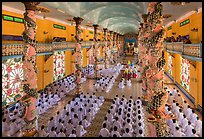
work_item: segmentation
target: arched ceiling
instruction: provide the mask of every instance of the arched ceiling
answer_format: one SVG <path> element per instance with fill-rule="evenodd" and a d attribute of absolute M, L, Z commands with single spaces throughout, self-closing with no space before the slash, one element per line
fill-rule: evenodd
<path fill-rule="evenodd" d="M 133 32 L 133 33 L 137 33 L 136 31 L 138 30 L 140 22 L 143 22 L 142 18 L 141 17 L 141 15 L 147 13 L 147 9 L 149 2 L 40 2 L 39 6 L 42 6 L 50 10 L 51 12 L 47 13 L 40 13 L 38 12 L 36 14 L 44 18 L 45 19 L 45 16 L 46 18 L 52 18 L 52 20 L 55 19 L 56 22 L 67 23 L 71 25 L 74 25 L 73 17 L 82 17 L 85 20 L 82 22 L 82 27 L 92 30 L 93 29 L 93 24 L 98 24 L 99 25 L 99 30 L 101 30 L 102 31 L 102 28 L 108 28 L 110 30 L 122 34 L 130 33 Z M 202 2 L 191 2 L 185 5 L 173 5 L 170 2 L 162 2 L 162 5 L 163 5 L 163 14 L 169 14 L 172 15 L 170 18 L 165 18 L 163 22 L 166 25 L 172 21 L 176 20 L 193 10 L 198 10 L 200 8 L 202 9 Z M 13 10 L 16 9 L 18 13 L 18 10 L 23 11 L 20 14 L 23 14 L 24 11 L 25 9 L 24 5 L 21 2 L 2 2 L 2 9 L 5 9 L 5 6 L 8 6 L 7 9 L 10 9 L 11 11 Z M 60 12 L 59 10 L 64 11 L 64 12 Z M 15 8 L 11 10 L 10 8 Z"/>
<path fill-rule="evenodd" d="M 146 13 L 147 11 L 147 7 L 148 3 L 140 2 L 41 2 L 44 4 L 64 11 L 69 14 L 73 16 L 80 17 L 87 21 L 88 21 L 94 24 L 98 24 L 101 28 L 108 28 L 108 31 L 109 30 L 123 34 L 132 32 L 136 33 L 138 33 L 134 31 L 137 31 L 139 27 L 139 23 L 143 21 L 142 20 L 141 15 Z"/>

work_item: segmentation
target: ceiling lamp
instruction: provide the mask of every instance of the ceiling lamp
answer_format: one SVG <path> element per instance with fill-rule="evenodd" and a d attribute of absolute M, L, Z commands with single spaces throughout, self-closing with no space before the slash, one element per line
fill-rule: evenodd
<path fill-rule="evenodd" d="M 58 11 L 65 14 L 65 11 L 63 11 L 59 9 L 56 10 Z"/>
<path fill-rule="evenodd" d="M 189 3 L 191 2 L 170 2 L 170 4 L 175 5 L 173 6 L 184 5 Z"/>

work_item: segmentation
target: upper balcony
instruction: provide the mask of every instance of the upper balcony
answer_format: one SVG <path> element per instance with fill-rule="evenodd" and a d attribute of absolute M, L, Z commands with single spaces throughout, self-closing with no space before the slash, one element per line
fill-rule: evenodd
<path fill-rule="evenodd" d="M 191 59 L 195 61 L 201 61 L 202 63 L 202 46 L 201 42 L 200 44 L 185 44 L 182 42 L 174 42 L 170 43 L 164 43 L 164 47 L 167 52 L 176 53 L 180 54 L 184 57 Z"/>

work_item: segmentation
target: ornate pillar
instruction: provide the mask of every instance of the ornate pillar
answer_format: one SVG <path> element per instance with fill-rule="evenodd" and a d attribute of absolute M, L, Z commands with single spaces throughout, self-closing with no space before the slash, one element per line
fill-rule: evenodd
<path fill-rule="evenodd" d="M 97 80 L 98 72 L 98 33 L 97 33 L 99 25 L 94 24 L 93 26 L 94 28 L 94 54 L 95 60 L 94 61 L 95 73 L 95 77 Z"/>
<path fill-rule="evenodd" d="M 22 107 L 21 111 L 19 111 L 20 115 L 20 117 L 22 117 L 26 123 L 26 124 L 21 131 L 23 136 L 34 136 L 37 132 L 38 129 L 37 124 L 37 116 L 36 105 L 36 101 L 38 97 L 37 90 L 37 80 L 36 53 L 36 16 L 35 12 L 37 9 L 37 5 L 41 2 L 23 2 L 24 6 L 25 6 L 24 21 L 24 27 L 25 29 L 22 35 L 23 35 L 24 44 L 23 57 L 23 61 L 24 77 L 25 81 L 22 81 L 23 89 L 23 90 L 25 94 L 21 100 L 20 102 Z"/>
<path fill-rule="evenodd" d="M 143 90 L 145 93 L 146 98 L 147 102 L 147 111 L 149 112 L 150 116 L 148 119 L 149 123 L 150 122 L 154 125 L 156 129 L 156 133 L 158 137 L 165 137 L 169 136 L 169 132 L 168 127 L 166 123 L 166 119 L 168 118 L 172 118 L 171 115 L 166 115 L 164 111 L 165 105 L 168 98 L 168 93 L 164 90 L 163 85 L 163 76 L 164 72 L 163 68 L 165 64 L 165 61 L 163 51 L 163 46 L 162 44 L 163 40 L 164 30 L 162 27 L 162 6 L 161 2 L 150 2 L 149 5 L 148 9 L 149 9 L 148 15 L 143 15 L 144 23 L 139 33 L 140 41 L 141 45 L 142 43 L 142 48 L 140 45 L 140 49 L 142 53 L 140 55 L 140 60 L 141 58 L 143 68 L 142 68 Z"/>
<path fill-rule="evenodd" d="M 107 43 L 107 28 L 102 29 L 104 30 L 104 44 L 105 52 L 104 50 L 105 54 L 105 60 L 104 58 L 105 69 L 107 69 L 107 46 L 108 48 Z"/>
<path fill-rule="evenodd" d="M 111 62 L 113 58 L 111 51 L 113 46 L 113 31 L 110 31 L 110 43 L 109 50 L 110 48 L 109 53 L 110 51 L 109 56 L 109 61 Z"/>
<path fill-rule="evenodd" d="M 76 42 L 76 52 L 75 59 L 76 63 L 75 65 L 76 69 L 77 69 L 75 73 L 76 79 L 76 83 L 77 85 L 76 90 L 76 94 L 82 93 L 81 92 L 81 82 L 82 66 L 82 58 L 81 43 L 81 34 L 80 25 L 83 20 L 82 18 L 78 17 L 74 17 L 73 19 L 75 20 L 76 24 L 76 34 L 75 38 Z"/>

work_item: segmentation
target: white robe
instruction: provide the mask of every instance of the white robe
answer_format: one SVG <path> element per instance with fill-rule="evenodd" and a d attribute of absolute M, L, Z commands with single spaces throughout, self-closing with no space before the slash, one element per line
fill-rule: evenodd
<path fill-rule="evenodd" d="M 110 133 L 108 129 L 107 128 L 103 128 L 101 129 L 99 134 L 103 137 L 109 137 L 110 135 Z"/>
<path fill-rule="evenodd" d="M 76 130 L 76 136 L 79 137 L 83 136 L 86 132 L 87 131 L 83 129 L 85 128 L 81 125 L 77 125 Z"/>

